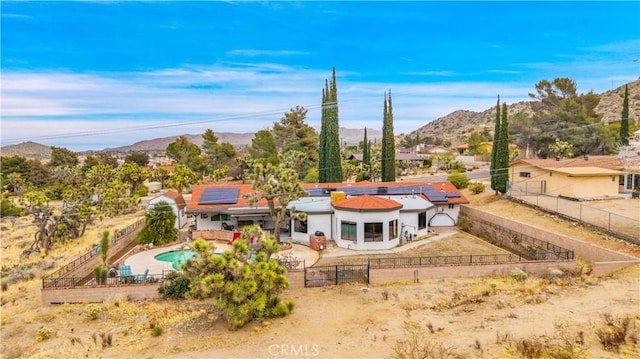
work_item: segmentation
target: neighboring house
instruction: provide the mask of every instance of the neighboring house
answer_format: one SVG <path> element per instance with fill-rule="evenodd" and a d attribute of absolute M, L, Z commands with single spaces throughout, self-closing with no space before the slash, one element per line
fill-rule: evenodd
<path fill-rule="evenodd" d="M 395 160 L 402 162 L 412 163 L 419 167 L 422 166 L 425 159 L 424 157 L 412 152 L 396 152 L 395 156 Z M 347 160 L 355 160 L 359 162 L 363 162 L 363 154 L 352 154 Z"/>
<path fill-rule="evenodd" d="M 427 234 L 431 227 L 454 226 L 457 222 L 460 204 L 468 203 L 467 199 L 449 182 L 381 182 L 373 183 L 364 181 L 357 183 L 338 183 L 304 184 L 303 188 L 308 192 L 307 196 L 291 202 L 288 207 L 288 211 L 305 212 L 307 216 L 305 221 L 289 218 L 282 223 L 281 235 L 299 243 L 308 244 L 311 235 L 321 232 L 330 240 L 334 240 L 338 246 L 356 249 L 384 249 L 391 248 L 408 240 Z M 187 212 L 196 218 L 196 230 L 218 230 L 231 225 L 238 229 L 249 224 L 259 224 L 266 230 L 273 230 L 273 225 L 265 200 L 250 206 L 242 196 L 253 191 L 250 184 L 220 185 L 195 186 Z"/>
<path fill-rule="evenodd" d="M 426 144 L 428 145 L 419 145 L 417 151 L 426 154 L 433 155 L 431 154 L 447 153 L 451 153 L 452 151 L 451 149 L 444 147 L 431 144 Z"/>
<path fill-rule="evenodd" d="M 640 180 L 640 170 L 631 168 L 625 168 L 621 159 L 616 156 L 585 156 L 576 158 L 566 159 L 559 158 L 553 159 L 520 159 L 510 164 L 509 173 L 512 194 L 517 196 L 521 193 L 544 193 L 577 199 L 593 199 L 609 197 L 617 197 L 621 193 L 630 193 Z"/>
<path fill-rule="evenodd" d="M 147 210 L 151 209 L 155 204 L 163 201 L 167 203 L 172 207 L 173 211 L 176 216 L 175 228 L 180 229 L 187 223 L 187 207 L 186 202 L 182 194 L 172 190 L 169 190 L 151 199 L 148 204 Z"/>

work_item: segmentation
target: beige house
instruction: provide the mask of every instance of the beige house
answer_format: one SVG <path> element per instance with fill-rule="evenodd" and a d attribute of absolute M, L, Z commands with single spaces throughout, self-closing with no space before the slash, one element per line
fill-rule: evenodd
<path fill-rule="evenodd" d="M 565 197 L 579 199 L 590 199 L 612 197 L 617 197 L 622 192 L 626 192 L 625 182 L 627 178 L 622 161 L 616 156 L 585 156 L 580 158 L 562 159 L 520 159 L 510 164 L 509 171 L 510 190 L 513 195 L 528 194 L 540 194 L 545 193 Z"/>

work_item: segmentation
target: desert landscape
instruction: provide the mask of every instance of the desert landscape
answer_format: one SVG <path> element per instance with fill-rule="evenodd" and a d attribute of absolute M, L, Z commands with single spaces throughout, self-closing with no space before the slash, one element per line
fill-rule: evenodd
<path fill-rule="evenodd" d="M 540 357 L 569 358 L 634 358 L 640 356 L 640 265 L 636 264 L 607 277 L 597 278 L 589 275 L 589 264 L 579 261 L 573 273 L 551 272 L 543 278 L 516 274 L 504 277 L 460 278 L 453 280 L 423 280 L 418 283 L 391 283 L 369 286 L 367 295 L 358 284 L 305 289 L 287 290 L 282 297 L 295 301 L 296 307 L 288 317 L 254 322 L 235 332 L 229 332 L 209 301 L 177 300 L 153 300 L 133 302 L 117 297 L 106 303 L 42 306 L 40 299 L 41 277 L 70 261 L 98 241 L 102 230 L 122 228 L 140 217 L 140 213 L 123 218 L 103 220 L 95 225 L 80 240 L 57 247 L 46 256 L 36 254 L 20 260 L 21 250 L 32 242 L 33 229 L 27 219 L 12 222 L 6 219 L 2 221 L 2 264 L 15 281 L 3 287 L 1 300 L 2 358 L 117 358 L 134 356 L 138 358 L 498 358 Z M 514 203 L 487 192 L 478 195 L 466 194 L 474 206 L 509 217 L 526 218 L 528 223 L 640 257 L 640 248 L 617 240 L 604 240 L 602 235 L 558 218 Z M 463 248 L 487 248 L 478 239 L 460 234 L 421 246 L 420 252 L 445 255 Z M 610 206 L 621 205 L 625 200 L 614 200 Z M 637 205 L 640 210 L 640 201 L 628 202 Z"/>

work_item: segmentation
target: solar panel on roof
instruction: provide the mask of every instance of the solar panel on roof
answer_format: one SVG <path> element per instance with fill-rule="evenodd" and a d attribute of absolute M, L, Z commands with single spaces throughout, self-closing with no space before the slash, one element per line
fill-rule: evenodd
<path fill-rule="evenodd" d="M 205 188 L 197 204 L 203 205 L 212 204 L 236 204 L 238 198 L 239 188 Z"/>
<path fill-rule="evenodd" d="M 305 190 L 309 193 L 310 196 L 321 196 L 325 195 L 325 193 L 324 189 L 320 188 L 315 188 L 311 189 L 309 189 Z"/>

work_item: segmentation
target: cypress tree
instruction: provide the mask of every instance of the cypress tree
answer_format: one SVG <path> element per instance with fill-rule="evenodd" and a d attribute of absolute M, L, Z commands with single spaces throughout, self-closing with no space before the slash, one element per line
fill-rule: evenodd
<path fill-rule="evenodd" d="M 325 79 L 325 87 L 322 91 L 321 119 L 321 128 L 319 137 L 318 158 L 318 179 L 320 183 L 325 183 L 327 176 L 326 172 L 327 162 L 326 156 L 327 152 L 326 148 L 327 144 L 327 106 L 326 104 L 327 100 L 328 84 Z"/>
<path fill-rule="evenodd" d="M 323 183 L 330 182 L 342 182 L 343 178 L 342 173 L 342 165 L 340 149 L 339 128 L 338 109 L 336 72 L 334 67 L 332 73 L 332 78 L 330 82 L 325 81 L 325 88 L 323 92 L 323 99 L 321 121 L 321 130 L 319 148 L 319 182 Z"/>
<path fill-rule="evenodd" d="M 621 115 L 622 115 L 620 129 L 620 145 L 625 146 L 629 146 L 629 112 L 628 85 L 625 85 L 625 90 L 623 103 L 623 107 Z"/>
<path fill-rule="evenodd" d="M 364 131 L 363 146 L 363 162 L 366 166 L 370 166 L 371 159 L 370 158 L 370 144 L 368 140 L 367 132 L 367 128 L 365 127 Z"/>
<path fill-rule="evenodd" d="M 490 172 L 490 181 L 491 189 L 497 191 L 496 182 L 496 168 L 498 168 L 497 160 L 497 156 L 496 156 L 498 149 L 497 145 L 500 134 L 500 124 L 501 120 L 500 111 L 500 99 L 498 94 L 496 109 L 496 116 L 494 130 L 494 136 L 491 155 Z"/>
<path fill-rule="evenodd" d="M 381 153 L 382 157 L 381 162 L 382 182 L 391 182 L 395 181 L 395 143 L 393 125 L 393 118 L 392 101 L 391 90 L 389 90 L 389 95 L 388 100 L 385 91 L 384 100 L 383 113 L 382 146 Z"/>
<path fill-rule="evenodd" d="M 496 191 L 503 193 L 507 192 L 508 179 L 509 157 L 508 147 L 509 145 L 508 122 L 508 115 L 507 104 L 503 103 L 502 105 L 500 130 L 499 141 L 497 145 L 493 145 L 497 148 L 496 156 L 497 162 L 495 170 L 496 176 Z"/>

